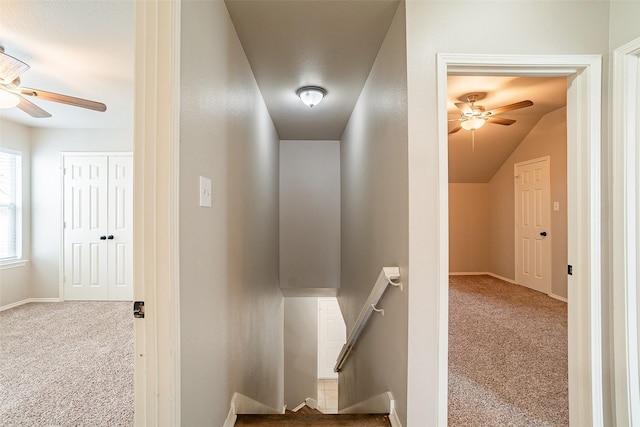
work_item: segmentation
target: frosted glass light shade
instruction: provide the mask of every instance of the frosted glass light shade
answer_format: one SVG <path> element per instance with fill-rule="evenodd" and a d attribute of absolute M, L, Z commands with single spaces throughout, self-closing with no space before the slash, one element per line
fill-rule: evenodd
<path fill-rule="evenodd" d="M 20 99 L 14 94 L 4 90 L 0 90 L 0 109 L 7 109 L 16 107 L 20 103 Z"/>
<path fill-rule="evenodd" d="M 479 118 L 473 118 L 475 119 L 471 119 L 461 122 L 460 125 L 463 129 L 468 130 L 476 130 L 480 128 L 485 124 L 486 120 Z"/>
<path fill-rule="evenodd" d="M 295 93 L 301 98 L 302 102 L 310 107 L 317 105 L 323 98 L 326 94 L 326 90 L 324 88 L 313 86 L 308 86 L 300 88 Z"/>

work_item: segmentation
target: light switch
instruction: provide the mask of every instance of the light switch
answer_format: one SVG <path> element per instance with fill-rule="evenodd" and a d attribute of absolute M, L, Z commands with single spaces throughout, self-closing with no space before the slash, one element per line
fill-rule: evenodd
<path fill-rule="evenodd" d="M 560 202 L 554 202 L 553 205 L 553 209 L 554 211 L 558 211 L 560 210 L 559 203 Z"/>
<path fill-rule="evenodd" d="M 199 205 L 202 207 L 212 207 L 211 183 L 211 179 L 204 177 L 200 176 L 199 183 L 199 201 L 200 201 Z"/>

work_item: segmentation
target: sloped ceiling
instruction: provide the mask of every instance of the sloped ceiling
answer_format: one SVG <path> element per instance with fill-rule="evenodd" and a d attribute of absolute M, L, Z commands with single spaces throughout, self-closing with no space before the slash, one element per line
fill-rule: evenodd
<path fill-rule="evenodd" d="M 454 103 L 466 100 L 466 95 L 470 93 L 484 93 L 484 98 L 475 104 L 485 106 L 487 110 L 525 100 L 533 100 L 533 106 L 507 112 L 497 116 L 517 120 L 514 124 L 507 126 L 488 123 L 474 132 L 461 130 L 449 136 L 449 181 L 453 183 L 487 183 L 525 137 L 544 115 L 566 105 L 566 77 L 545 78 L 539 77 L 469 76 L 448 76 L 448 118 L 453 119 L 461 116 Z M 449 122 L 449 129 L 453 128 L 458 122 Z"/>

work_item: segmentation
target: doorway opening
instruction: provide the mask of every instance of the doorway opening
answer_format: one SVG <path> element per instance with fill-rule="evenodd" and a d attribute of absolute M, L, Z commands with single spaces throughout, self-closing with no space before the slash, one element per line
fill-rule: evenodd
<path fill-rule="evenodd" d="M 448 215 L 448 148 L 446 107 L 447 103 L 447 75 L 496 75 L 542 77 L 567 77 L 567 170 L 568 264 L 576 267 L 568 278 L 568 315 L 569 417 L 572 424 L 589 425 L 602 420 L 601 335 L 600 274 L 601 264 L 600 241 L 600 93 L 601 83 L 600 74 L 601 58 L 597 56 L 522 56 L 458 55 L 440 54 L 438 58 L 438 78 L 440 138 L 439 153 L 441 168 L 439 176 L 440 197 L 439 202 L 445 217 L 440 223 L 441 235 L 446 237 L 440 243 L 444 255 L 440 257 L 440 306 L 448 307 L 449 291 L 447 244 L 449 234 L 446 219 Z M 447 402 L 447 377 L 448 362 L 445 356 L 439 366 L 439 385 L 438 404 L 441 424 L 446 424 Z M 448 334 L 447 310 L 442 310 L 440 320 L 444 326 L 439 333 L 439 347 L 446 350 Z"/>
<path fill-rule="evenodd" d="M 544 420 L 553 424 L 568 424 L 568 390 L 566 278 L 561 273 L 552 292 L 551 237 L 558 236 L 557 256 L 566 266 L 566 77 L 468 76 L 448 76 L 449 136 L 448 164 L 449 260 L 448 423 L 461 426 L 470 417 L 480 424 L 497 425 L 509 423 L 529 424 L 535 420 Z M 484 111 L 498 111 L 500 120 L 474 130 L 459 129 L 461 98 L 466 99 L 470 90 L 483 90 L 483 98 L 474 105 Z M 551 193 L 550 166 L 554 166 L 553 197 Z M 558 204 L 557 212 L 551 212 L 551 198 Z M 521 382 L 524 375 L 536 381 Z M 564 272 L 566 267 L 555 267 Z"/>

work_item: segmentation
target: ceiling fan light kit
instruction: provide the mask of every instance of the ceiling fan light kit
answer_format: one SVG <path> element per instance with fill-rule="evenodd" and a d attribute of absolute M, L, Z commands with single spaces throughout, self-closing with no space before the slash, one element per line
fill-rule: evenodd
<path fill-rule="evenodd" d="M 27 64 L 18 59 L 4 53 L 4 49 L 0 46 L 0 108 L 12 108 L 16 107 L 31 116 L 37 118 L 43 118 L 52 117 L 49 113 L 25 98 L 25 96 L 60 103 L 92 110 L 102 112 L 106 111 L 106 105 L 102 103 L 41 90 L 29 88 L 21 86 L 20 75 L 30 68 Z"/>
<path fill-rule="evenodd" d="M 16 107 L 19 104 L 20 100 L 17 95 L 10 92 L 4 90 L 0 90 L 0 109 L 8 109 Z"/>
<path fill-rule="evenodd" d="M 296 93 L 300 98 L 303 103 L 310 107 L 314 106 L 321 102 L 327 92 L 324 88 L 317 86 L 305 86 L 298 89 Z"/>
<path fill-rule="evenodd" d="M 486 122 L 486 120 L 482 118 L 471 118 L 460 123 L 460 125 L 463 129 L 471 131 L 472 130 L 476 130 L 482 127 Z"/>
<path fill-rule="evenodd" d="M 454 103 L 459 110 L 460 117 L 448 120 L 460 123 L 448 132 L 450 134 L 456 133 L 461 129 L 472 131 L 479 129 L 487 122 L 504 126 L 508 126 L 516 122 L 515 120 L 498 117 L 495 116 L 503 113 L 514 110 L 527 107 L 534 105 L 532 101 L 528 100 L 522 101 L 496 108 L 487 111 L 485 107 L 475 104 L 478 100 L 484 98 L 485 93 L 473 93 L 466 96 L 466 102 L 460 102 Z"/>

